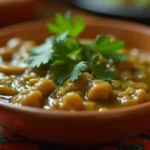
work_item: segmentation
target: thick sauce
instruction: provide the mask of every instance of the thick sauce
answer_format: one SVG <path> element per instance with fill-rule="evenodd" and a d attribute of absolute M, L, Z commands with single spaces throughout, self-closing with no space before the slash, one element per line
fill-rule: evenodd
<path fill-rule="evenodd" d="M 83 72 L 77 81 L 73 82 L 69 79 L 61 87 L 52 81 L 52 76 L 56 76 L 53 73 L 52 68 L 48 68 L 34 69 L 28 68 L 28 64 L 26 63 L 24 59 L 29 52 L 29 48 L 30 48 L 36 45 L 34 41 L 24 41 L 18 38 L 15 38 L 8 41 L 4 47 L 0 48 L 0 97 L 5 100 L 13 104 L 26 106 L 37 107 L 50 110 L 54 109 L 67 110 L 91 110 L 106 111 L 110 109 L 115 108 L 133 105 L 149 101 L 150 89 L 150 79 L 149 81 L 150 73 L 150 62 L 147 57 L 143 54 L 139 53 L 139 51 L 133 48 L 129 53 L 131 60 L 122 62 L 115 64 L 111 59 L 109 62 L 107 67 L 112 71 L 116 72 L 117 77 L 109 83 L 105 81 L 99 80 L 93 77 L 89 72 Z"/>

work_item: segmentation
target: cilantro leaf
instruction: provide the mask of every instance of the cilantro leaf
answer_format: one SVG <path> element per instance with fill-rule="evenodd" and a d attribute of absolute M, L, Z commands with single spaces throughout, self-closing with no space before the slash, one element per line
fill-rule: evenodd
<path fill-rule="evenodd" d="M 70 77 L 70 72 L 67 71 L 69 70 L 61 70 L 60 72 L 56 72 L 54 77 L 54 81 L 58 84 L 61 85 L 65 82 L 64 81 Z"/>
<path fill-rule="evenodd" d="M 99 35 L 96 37 L 96 41 L 92 43 L 94 49 L 104 57 L 104 58 L 109 59 L 113 59 L 115 61 L 122 61 L 127 60 L 130 58 L 127 55 L 118 53 L 118 51 L 124 48 L 124 41 L 116 40 L 111 40 L 111 37 L 104 35 Z"/>
<path fill-rule="evenodd" d="M 69 31 L 65 31 L 67 32 L 64 32 L 60 34 L 59 33 L 59 37 L 58 35 L 56 39 L 57 41 L 62 40 L 66 40 L 67 39 L 69 35 Z"/>
<path fill-rule="evenodd" d="M 41 45 L 30 49 L 31 54 L 26 58 L 24 59 L 29 62 L 29 67 L 34 68 L 38 68 L 42 65 L 44 65 L 50 62 L 53 58 L 53 53 L 51 40 L 50 39 L 48 43 L 48 39 L 44 44 Z"/>
<path fill-rule="evenodd" d="M 55 77 L 54 78 L 55 82 L 59 84 L 60 85 L 62 85 L 63 84 L 65 80 L 69 78 L 73 81 L 77 80 L 78 78 L 81 74 L 81 72 L 85 71 L 87 67 L 87 65 L 84 61 L 80 61 L 82 62 L 77 63 L 73 68 L 72 70 L 66 69 L 65 66 L 64 67 L 65 69 L 61 69 L 59 72 L 55 73 Z"/>
<path fill-rule="evenodd" d="M 81 48 L 77 49 L 76 49 L 72 51 L 68 54 L 68 57 L 71 57 L 79 55 L 83 49 Z"/>
<path fill-rule="evenodd" d="M 30 63 L 29 67 L 34 68 L 38 68 L 42 65 L 44 65 L 48 63 L 49 63 L 52 58 L 52 52 L 50 51 L 45 51 L 47 52 L 37 54 L 35 55 L 30 55 L 27 59 Z"/>
<path fill-rule="evenodd" d="M 99 61 L 99 57 L 97 56 L 95 57 L 94 57 L 91 64 L 92 74 L 96 76 L 98 79 L 110 81 L 114 76 L 115 78 L 115 74 L 112 72 L 108 71 L 107 66 L 106 68 L 106 63 L 102 62 Z"/>
<path fill-rule="evenodd" d="M 67 60 L 68 49 L 67 48 L 63 40 L 59 40 L 59 41 L 55 39 L 54 38 L 53 44 L 53 48 L 55 57 L 55 61 L 58 60 L 63 63 L 60 64 L 64 64 Z"/>
<path fill-rule="evenodd" d="M 111 39 L 111 37 L 103 34 L 104 35 L 98 35 L 96 36 L 96 40 L 95 41 L 96 45 L 99 45 L 100 42 L 100 45 L 105 45 L 109 43 Z"/>
<path fill-rule="evenodd" d="M 81 32 L 85 29 L 85 25 L 81 17 L 78 17 L 74 23 L 73 29 L 70 31 L 70 36 L 75 37 L 75 38 L 78 37 Z"/>
<path fill-rule="evenodd" d="M 98 51 L 103 52 L 116 52 L 122 49 L 123 47 L 124 49 L 124 41 L 116 40 L 111 40 L 111 37 L 110 36 L 102 35 L 103 36 L 98 35 L 96 38 L 95 44 L 94 47 L 97 48 Z"/>
<path fill-rule="evenodd" d="M 52 39 L 54 38 L 50 37 L 52 38 L 47 38 L 44 43 L 38 46 L 36 46 L 32 48 L 30 48 L 29 52 L 30 50 L 31 54 L 37 54 L 45 52 L 47 50 L 52 48 Z"/>
<path fill-rule="evenodd" d="M 83 49 L 82 45 L 74 40 L 70 39 L 72 40 L 66 40 L 65 43 L 69 51 L 68 52 L 68 57 L 71 57 L 76 55 L 76 56 L 80 54 L 81 53 Z"/>
<path fill-rule="evenodd" d="M 79 34 L 84 30 L 85 26 L 85 25 L 81 17 L 79 17 L 74 21 L 73 22 L 72 15 L 71 11 L 68 11 L 64 17 L 62 14 L 58 13 L 56 14 L 55 19 L 55 23 L 48 23 L 47 26 L 49 30 L 53 33 L 57 34 L 57 35 L 64 32 L 69 31 L 69 36 L 74 38 L 78 37 Z"/>
<path fill-rule="evenodd" d="M 89 45 L 85 46 L 87 45 L 83 45 L 82 49 L 83 47 L 83 49 L 81 53 L 82 55 L 82 60 L 89 62 L 91 62 L 92 58 L 92 57 L 95 53 L 92 49 L 91 51 L 91 47 Z"/>
<path fill-rule="evenodd" d="M 54 52 L 55 60 L 53 64 L 57 65 L 60 64 L 64 64 L 70 61 L 69 59 L 80 54 L 82 50 L 82 49 L 83 48 L 79 47 L 78 43 L 74 43 L 73 41 L 70 41 L 66 39 L 68 34 L 68 32 L 66 32 L 62 34 L 56 38 L 53 39 L 53 48 Z"/>
<path fill-rule="evenodd" d="M 87 66 L 86 62 L 83 61 L 79 62 L 79 63 L 75 65 L 70 74 L 70 77 L 72 81 L 74 81 L 78 79 L 78 78 L 81 74 L 81 72 L 86 70 Z"/>
<path fill-rule="evenodd" d="M 102 53 L 103 56 L 107 59 L 111 58 L 112 59 L 115 61 L 124 61 L 129 60 L 129 56 L 125 55 L 126 54 L 114 53 Z"/>

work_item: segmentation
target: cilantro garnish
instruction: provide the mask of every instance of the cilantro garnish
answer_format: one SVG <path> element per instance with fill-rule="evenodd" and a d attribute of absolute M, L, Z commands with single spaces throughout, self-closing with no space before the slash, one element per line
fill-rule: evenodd
<path fill-rule="evenodd" d="M 53 23 L 48 23 L 47 26 L 50 31 L 51 32 L 59 35 L 60 33 L 64 32 L 69 31 L 70 38 L 71 37 L 75 38 L 85 29 L 85 25 L 81 17 L 78 17 L 75 22 L 74 20 L 73 22 L 72 15 L 71 11 L 68 11 L 65 16 L 61 15 L 63 14 L 57 13 L 55 17 L 55 21 L 54 25 Z"/>
<path fill-rule="evenodd" d="M 115 61 L 122 61 L 127 60 L 129 59 L 127 55 L 121 54 L 117 52 L 124 48 L 124 41 L 117 40 L 113 41 L 112 42 L 111 37 L 104 35 L 98 35 L 96 38 L 95 42 L 92 44 L 94 49 L 96 49 L 96 51 L 100 53 L 104 58 L 109 59 L 113 59 Z"/>
<path fill-rule="evenodd" d="M 54 36 L 47 38 L 45 42 L 42 45 L 31 48 L 29 56 L 25 59 L 29 62 L 29 67 L 33 68 L 37 68 L 45 66 L 46 67 L 55 67 L 54 74 L 54 80 L 59 84 L 63 84 L 65 80 L 69 79 L 69 78 L 73 81 L 77 80 L 81 73 L 88 69 L 96 78 L 103 80 L 111 81 L 115 77 L 115 73 L 110 71 L 107 67 L 107 63 L 110 59 L 114 62 L 118 62 L 127 60 L 130 58 L 126 55 L 120 53 L 120 50 L 124 48 L 124 41 L 116 40 L 112 40 L 111 36 L 103 35 L 97 35 L 96 39 L 86 44 L 84 44 L 78 40 L 79 34 L 84 30 L 85 26 L 83 19 L 79 17 L 75 20 L 72 19 L 72 15 L 71 11 L 68 11 L 65 16 L 59 13 L 56 14 L 55 19 L 55 23 L 48 23 L 47 25 L 50 32 L 54 34 Z"/>
<path fill-rule="evenodd" d="M 29 67 L 33 68 L 37 68 L 43 65 L 46 65 L 52 60 L 53 56 L 52 43 L 52 39 L 47 39 L 42 45 L 35 47 L 31 48 L 30 50 L 31 54 L 25 59 L 28 61 L 29 61 Z"/>
<path fill-rule="evenodd" d="M 99 57 L 97 56 L 95 57 L 94 57 L 91 64 L 92 74 L 96 76 L 95 77 L 99 78 L 98 79 L 110 81 L 114 76 L 115 78 L 115 73 L 113 72 L 108 71 L 107 66 L 106 68 L 106 63 L 102 62 L 99 61 Z"/>
<path fill-rule="evenodd" d="M 74 81 L 78 79 L 78 78 L 81 74 L 81 72 L 85 71 L 87 69 L 87 65 L 86 62 L 82 61 L 78 63 L 74 66 L 74 67 L 70 73 L 70 77 L 72 81 Z"/>
<path fill-rule="evenodd" d="M 107 53 L 111 52 L 114 53 L 112 52 L 116 52 L 124 47 L 124 41 L 116 40 L 111 40 L 111 37 L 106 35 L 97 35 L 96 39 L 94 43 L 94 46 L 98 51 L 103 52 L 109 52 Z"/>

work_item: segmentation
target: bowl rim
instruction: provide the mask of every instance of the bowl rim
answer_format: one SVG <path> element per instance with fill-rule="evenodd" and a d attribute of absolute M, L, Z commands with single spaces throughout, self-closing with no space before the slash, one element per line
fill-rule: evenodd
<path fill-rule="evenodd" d="M 28 116 L 33 116 L 36 118 L 53 118 L 71 118 L 82 118 L 97 117 L 108 119 L 110 118 L 119 117 L 119 118 L 123 116 L 136 115 L 143 113 L 143 110 L 146 110 L 150 108 L 150 102 L 147 102 L 135 105 L 122 108 L 111 109 L 107 111 L 102 112 L 93 110 L 91 111 L 84 110 L 80 111 L 73 111 L 53 110 L 47 110 L 39 108 L 35 108 L 31 107 L 14 105 L 9 103 L 4 102 L 0 100 L 0 110 L 10 112 L 22 114 L 26 114 Z M 93 23 L 87 23 L 88 26 L 98 26 L 101 24 L 107 26 L 107 27 L 116 28 L 116 24 L 118 28 L 135 31 L 139 32 L 144 33 L 150 36 L 150 27 L 138 23 L 126 21 L 115 19 L 100 17 L 95 21 L 97 22 L 93 25 Z M 22 31 L 26 29 L 33 28 L 34 25 L 42 27 L 46 21 L 51 21 L 54 19 L 48 18 L 45 19 L 37 20 L 24 22 L 15 24 L 16 25 L 10 25 L 6 27 L 1 28 L 0 31 L 0 36 L 4 36 L 11 33 L 18 31 Z"/>
<path fill-rule="evenodd" d="M 150 102 L 148 102 L 132 106 L 129 106 L 125 108 L 121 108 L 113 109 L 106 111 L 101 111 L 103 112 L 97 111 L 93 111 L 95 110 L 89 111 L 84 111 L 86 110 L 78 111 L 72 111 L 54 110 L 47 110 L 39 108 L 35 108 L 24 106 L 19 106 L 3 102 L 0 101 L 0 111 L 4 111 L 12 113 L 17 113 L 20 115 L 25 115 L 29 117 L 33 116 L 38 119 L 41 118 L 56 118 L 54 119 L 60 118 L 58 119 L 62 118 L 63 119 L 64 117 L 68 119 L 75 119 L 82 118 L 89 119 L 91 116 L 93 119 L 96 118 L 106 119 L 121 118 L 127 116 L 137 116 L 142 114 L 143 112 L 145 115 L 145 111 L 142 110 L 149 110 L 150 106 Z"/>

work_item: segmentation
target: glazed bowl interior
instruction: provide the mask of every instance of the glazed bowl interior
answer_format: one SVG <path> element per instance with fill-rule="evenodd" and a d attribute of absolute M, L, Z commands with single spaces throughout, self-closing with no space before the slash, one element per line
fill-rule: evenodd
<path fill-rule="evenodd" d="M 54 110 L 56 111 L 49 111 L 35 108 L 25 107 L 20 107 L 5 103 L 2 101 L 0 101 L 0 108 L 1 114 L 0 125 L 8 126 L 18 133 L 31 138 L 46 141 L 58 141 L 74 143 L 99 143 L 110 141 L 126 136 L 135 134 L 148 129 L 150 125 L 150 121 L 146 122 L 148 117 L 150 117 L 150 102 L 129 107 L 116 109 L 107 112 L 85 111 L 81 111 L 73 112 Z M 145 26 L 127 22 L 101 18 L 100 20 L 96 20 L 92 23 L 88 23 L 87 27 L 81 36 L 81 38 L 95 38 L 96 35 L 104 33 L 113 35 L 117 38 L 125 41 L 127 47 L 138 48 L 146 52 L 150 49 L 150 29 Z M 3 46 L 6 42 L 8 40 L 15 37 L 19 37 L 25 40 L 33 40 L 39 43 L 43 42 L 45 38 L 51 35 L 47 29 L 45 23 L 46 25 L 47 19 L 42 21 L 38 21 L 26 23 L 21 24 L 5 28 L 0 30 L 0 46 Z M 91 138 L 85 135 L 86 131 L 88 130 L 90 125 L 93 129 L 89 133 Z M 60 127 L 61 122 L 65 128 L 67 125 L 67 133 L 64 128 Z M 138 124 L 139 123 L 136 127 L 131 125 L 130 126 L 130 122 Z M 23 125 L 28 122 L 31 121 L 32 125 Z M 35 130 L 41 130 L 38 135 Z M 52 135 L 47 135 L 48 130 Z M 96 130 L 102 128 L 101 132 Z M 33 125 L 35 125 L 35 129 L 32 129 Z M 83 134 L 79 135 L 79 130 Z M 12 122 L 8 124 L 7 125 L 7 121 Z M 113 123 L 112 127 L 109 126 Z"/>

